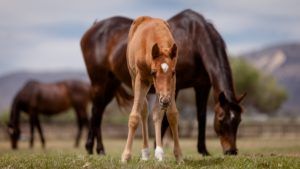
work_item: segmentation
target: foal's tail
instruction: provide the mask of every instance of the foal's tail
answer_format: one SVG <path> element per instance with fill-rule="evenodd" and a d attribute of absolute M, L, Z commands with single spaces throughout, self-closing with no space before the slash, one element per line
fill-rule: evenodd
<path fill-rule="evenodd" d="M 118 103 L 120 107 L 125 107 L 125 108 L 129 107 L 132 103 L 133 98 L 133 94 L 132 96 L 129 92 L 124 86 L 120 85 L 120 86 L 117 90 L 115 95 L 116 97 L 117 103 Z"/>

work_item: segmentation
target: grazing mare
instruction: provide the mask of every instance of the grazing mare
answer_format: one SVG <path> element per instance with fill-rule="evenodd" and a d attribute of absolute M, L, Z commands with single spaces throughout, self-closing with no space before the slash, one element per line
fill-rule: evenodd
<path fill-rule="evenodd" d="M 142 150 L 142 160 L 149 160 L 148 129 L 148 111 L 148 105 L 146 96 L 153 84 L 154 86 L 157 97 L 154 107 L 153 115 L 153 119 L 155 126 L 155 136 L 157 145 L 155 151 L 155 156 L 159 161 L 163 160 L 163 152 L 161 138 L 161 124 L 165 112 L 173 134 L 174 144 L 174 152 L 177 162 L 182 162 L 182 155 L 179 143 L 178 128 L 179 114 L 176 106 L 175 95 L 175 87 L 176 83 L 175 68 L 177 60 L 177 47 L 169 29 L 169 25 L 163 20 L 146 16 L 142 16 L 137 18 L 133 23 L 129 31 L 128 37 L 127 56 L 127 63 L 132 82 L 132 87 L 134 96 L 134 100 L 128 123 L 128 135 L 127 142 L 122 155 L 122 161 L 127 162 L 131 157 L 131 152 L 134 135 L 140 120 L 142 123 L 143 149 Z"/>
<path fill-rule="evenodd" d="M 20 113 L 23 112 L 27 113 L 29 115 L 30 123 L 30 147 L 33 147 L 34 139 L 34 128 L 37 127 L 43 147 L 45 147 L 45 141 L 40 123 L 38 116 L 40 114 L 50 116 L 59 114 L 66 111 L 70 108 L 74 108 L 77 118 L 78 128 L 78 132 L 76 138 L 75 146 L 78 147 L 82 131 L 84 125 L 88 126 L 88 120 L 87 107 L 90 100 L 90 86 L 88 83 L 76 80 L 68 80 L 62 81 L 55 83 L 44 83 L 33 80 L 30 80 L 24 85 L 16 95 L 13 101 L 11 110 L 10 119 L 8 126 L 8 130 L 11 140 L 11 145 L 13 149 L 17 149 L 17 143 L 21 133 L 20 128 Z"/>
<path fill-rule="evenodd" d="M 184 10 L 168 20 L 170 28 L 178 48 L 178 58 L 176 68 L 176 96 L 180 89 L 192 87 L 195 89 L 196 96 L 198 127 L 198 152 L 204 155 L 209 155 L 205 143 L 206 110 L 209 91 L 212 86 L 214 90 L 214 98 L 216 103 L 215 124 L 215 129 L 220 138 L 224 153 L 236 154 L 236 135 L 240 120 L 242 110 L 239 104 L 243 97 L 236 98 L 232 81 L 232 76 L 224 41 L 212 24 L 208 23 L 203 16 L 191 10 Z M 123 89 L 121 83 L 131 86 L 131 79 L 127 68 L 126 61 L 127 36 L 132 20 L 128 18 L 120 17 L 113 17 L 95 23 L 83 36 L 81 40 L 81 47 L 86 66 L 92 85 L 93 103 L 91 124 L 87 141 L 86 148 L 89 153 L 93 152 L 94 139 L 97 138 L 97 145 L 96 149 L 98 153 L 104 154 L 104 147 L 102 142 L 101 125 L 103 113 L 106 106 L 116 94 L 118 100 L 126 100 L 130 98 Z M 163 134 L 168 125 L 166 118 L 163 118 L 162 133 Z M 150 92 L 154 92 L 151 87 Z M 125 98 L 120 96 L 126 96 Z"/>
<path fill-rule="evenodd" d="M 206 148 L 205 141 L 206 110 L 208 97 L 210 89 L 212 86 L 215 105 L 214 111 L 215 109 L 214 127 L 216 132 L 220 139 L 224 154 L 237 154 L 236 139 L 237 130 L 241 119 L 242 108 L 239 104 L 246 94 L 236 98 L 231 70 L 226 51 L 225 43 L 221 36 L 211 23 L 207 22 L 203 16 L 191 10 L 185 10 L 168 20 L 173 35 L 178 46 L 179 55 L 176 70 L 177 77 L 176 88 L 177 90 L 189 87 L 193 87 L 195 92 L 197 108 L 198 130 L 198 152 L 204 155 L 208 155 L 209 154 Z M 163 132 L 166 130 L 167 124 L 164 118 L 163 127 Z"/>

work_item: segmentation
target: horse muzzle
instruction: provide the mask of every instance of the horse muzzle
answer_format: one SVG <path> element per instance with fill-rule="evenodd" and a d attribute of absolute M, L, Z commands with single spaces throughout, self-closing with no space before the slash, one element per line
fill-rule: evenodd
<path fill-rule="evenodd" d="M 170 102 L 170 100 L 171 100 L 169 96 L 163 96 L 159 98 L 159 103 L 162 108 L 167 108 L 169 106 Z"/>
<path fill-rule="evenodd" d="M 224 154 L 227 155 L 237 155 L 238 154 L 238 150 L 236 149 L 232 149 L 224 151 Z"/>

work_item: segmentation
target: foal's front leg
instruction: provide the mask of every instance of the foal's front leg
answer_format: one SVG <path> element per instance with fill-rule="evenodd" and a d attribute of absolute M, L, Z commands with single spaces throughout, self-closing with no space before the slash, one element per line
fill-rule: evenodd
<path fill-rule="evenodd" d="M 139 76 L 138 75 L 135 79 L 135 82 L 133 83 L 134 95 L 134 101 L 133 106 L 131 112 L 129 116 L 128 123 L 128 136 L 126 144 L 124 150 L 122 154 L 122 162 L 126 162 L 131 158 L 131 154 L 133 139 L 140 120 L 141 118 L 141 112 L 143 108 L 145 99 L 146 99 L 146 96 L 150 87 L 151 86 L 147 85 L 141 81 Z"/>
<path fill-rule="evenodd" d="M 161 110 L 160 106 L 158 102 L 158 99 L 156 99 L 153 111 L 153 119 L 155 127 L 155 139 L 156 143 L 155 154 L 155 158 L 159 160 L 160 161 L 164 160 L 163 159 L 164 154 L 162 146 L 161 129 L 162 122 L 164 114 L 164 110 Z"/>
<path fill-rule="evenodd" d="M 179 118 L 179 114 L 176 105 L 175 99 L 172 99 L 172 101 L 170 109 L 168 109 L 167 114 L 168 122 L 169 122 L 173 137 L 174 143 L 174 154 L 177 162 L 179 163 L 183 162 L 182 153 L 179 142 L 179 134 L 178 130 Z"/>
<path fill-rule="evenodd" d="M 143 144 L 143 148 L 141 152 L 142 154 L 142 155 L 141 159 L 144 160 L 148 160 L 150 155 L 149 145 L 148 140 L 149 142 L 148 127 L 148 106 L 147 99 L 145 99 L 142 112 L 141 111 L 142 130 Z"/>

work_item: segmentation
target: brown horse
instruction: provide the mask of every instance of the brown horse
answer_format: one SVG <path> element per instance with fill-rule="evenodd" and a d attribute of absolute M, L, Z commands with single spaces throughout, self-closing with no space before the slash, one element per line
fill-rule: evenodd
<path fill-rule="evenodd" d="M 39 120 L 38 115 L 41 114 L 49 116 L 56 115 L 65 111 L 70 108 L 74 108 L 76 113 L 78 126 L 78 132 L 76 138 L 75 146 L 78 147 L 82 131 L 82 127 L 85 125 L 88 126 L 88 115 L 86 111 L 88 104 L 90 101 L 90 85 L 84 82 L 76 80 L 67 80 L 49 84 L 40 82 L 33 80 L 29 80 L 20 90 L 16 95 L 13 101 L 11 110 L 10 119 L 8 126 L 8 130 L 11 140 L 11 144 L 13 149 L 17 149 L 17 143 L 20 136 L 20 126 L 19 121 L 21 112 L 25 112 L 29 115 L 30 123 L 30 147 L 33 147 L 34 139 L 34 128 L 37 127 L 43 147 L 45 146 L 45 141 L 42 130 Z"/>
<path fill-rule="evenodd" d="M 129 127 L 127 142 L 122 155 L 122 161 L 127 162 L 131 157 L 132 141 L 140 120 L 142 123 L 143 147 L 142 152 L 142 160 L 149 160 L 148 135 L 148 126 L 147 122 L 148 118 L 148 105 L 146 96 L 152 85 L 154 85 L 157 97 L 156 102 L 154 107 L 153 118 L 155 125 L 155 133 L 157 145 L 155 151 L 155 156 L 159 161 L 163 160 L 163 152 L 161 140 L 161 124 L 165 111 L 173 134 L 174 142 L 174 152 L 177 162 L 182 162 L 182 155 L 179 143 L 178 130 L 178 126 L 179 116 L 175 100 L 175 87 L 176 83 L 175 68 L 177 60 L 177 47 L 169 29 L 169 25 L 163 20 L 146 16 L 143 16 L 136 19 L 131 26 L 128 37 L 127 56 L 127 64 L 132 81 L 132 85 L 134 96 L 133 106 L 128 121 L 128 129 Z"/>
<path fill-rule="evenodd" d="M 239 104 L 243 97 L 236 99 L 232 80 L 232 76 L 224 41 L 212 24 L 208 23 L 201 15 L 191 10 L 185 10 L 168 20 L 172 34 L 178 47 L 178 59 L 176 69 L 176 96 L 180 89 L 192 87 L 195 89 L 196 96 L 198 127 L 198 152 L 204 155 L 208 154 L 205 143 L 206 107 L 210 88 L 213 87 L 216 105 L 215 122 L 215 129 L 220 138 L 223 148 L 225 154 L 236 154 L 236 135 L 241 116 L 242 109 Z M 102 141 L 102 136 L 100 128 L 101 125 L 103 112 L 106 106 L 112 99 L 115 94 L 119 100 L 122 100 L 122 96 L 126 96 L 125 100 L 131 98 L 125 93 L 121 82 L 131 87 L 131 80 L 126 64 L 126 58 L 127 36 L 132 20 L 124 17 L 112 17 L 94 24 L 83 36 L 81 40 L 81 46 L 87 70 L 92 83 L 93 102 L 92 119 L 86 146 L 87 151 L 91 154 L 93 150 L 94 138 L 97 137 L 97 152 L 104 155 L 104 149 Z M 164 118 L 162 126 L 162 135 L 168 125 L 166 118 Z M 151 87 L 150 92 L 154 91 Z"/>

